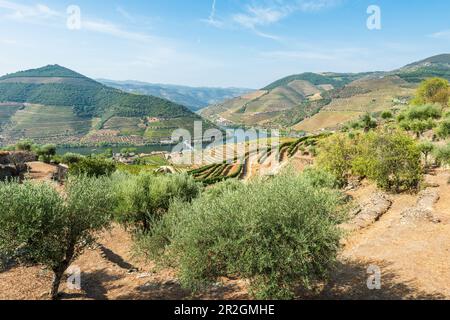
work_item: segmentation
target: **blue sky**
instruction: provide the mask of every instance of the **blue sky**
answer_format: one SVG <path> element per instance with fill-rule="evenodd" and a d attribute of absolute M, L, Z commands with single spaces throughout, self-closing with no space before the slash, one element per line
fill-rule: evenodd
<path fill-rule="evenodd" d="M 395 69 L 411 62 L 436 54 L 450 52 L 450 1 L 446 0 L 215 0 L 130 0 L 126 1 L 98 0 L 63 1 L 59 0 L 20 1 L 0 0 L 0 74 L 56 63 L 73 69 L 90 77 L 202 86 L 237 86 L 253 88 L 262 87 L 277 79 L 294 73 L 330 71 L 341 72 L 353 72 Z M 366 8 L 375 4 L 381 9 L 381 30 L 368 30 L 366 23 L 369 16 Z M 78 5 L 81 13 L 81 29 L 72 30 L 67 27 L 68 5 Z"/>

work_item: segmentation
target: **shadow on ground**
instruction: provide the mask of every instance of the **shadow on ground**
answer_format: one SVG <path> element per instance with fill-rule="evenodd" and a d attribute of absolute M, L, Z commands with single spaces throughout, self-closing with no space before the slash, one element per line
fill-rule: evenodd
<path fill-rule="evenodd" d="M 438 293 L 430 293 L 421 291 L 416 287 L 414 279 L 408 281 L 400 280 L 396 274 L 392 272 L 390 268 L 392 264 L 384 261 L 363 262 L 353 261 L 347 261 L 345 262 L 339 262 L 331 276 L 331 278 L 326 284 L 316 288 L 315 294 L 307 293 L 299 289 L 299 299 L 322 300 L 405 300 L 409 299 L 424 300 L 430 300 L 445 299 L 445 296 Z M 381 290 L 372 290 L 368 289 L 367 282 L 369 277 L 368 267 L 372 265 L 377 266 L 381 269 Z"/>
<path fill-rule="evenodd" d="M 137 270 L 137 268 L 131 264 L 127 262 L 119 255 L 115 253 L 111 250 L 102 245 L 98 245 L 103 257 L 112 263 L 116 264 L 118 266 L 123 269 L 130 270 Z"/>
<path fill-rule="evenodd" d="M 223 300 L 227 296 L 233 295 L 233 299 L 237 300 L 246 298 L 246 294 L 240 297 L 235 295 L 240 289 L 234 284 L 230 284 L 223 286 L 213 286 L 200 295 L 194 295 L 189 290 L 183 289 L 181 285 L 176 281 L 167 281 L 163 282 L 149 282 L 143 286 L 137 287 L 133 292 L 116 298 L 119 300 L 185 300 L 198 299 L 219 300 Z"/>
<path fill-rule="evenodd" d="M 107 284 L 119 280 L 123 277 L 119 276 L 107 274 L 106 270 L 99 270 L 91 273 L 82 273 L 81 276 L 82 281 L 81 284 L 81 292 L 73 293 L 68 293 L 66 292 L 61 294 L 61 299 L 82 299 L 103 300 L 108 300 L 107 294 L 109 290 L 120 288 L 122 286 L 111 286 Z"/>

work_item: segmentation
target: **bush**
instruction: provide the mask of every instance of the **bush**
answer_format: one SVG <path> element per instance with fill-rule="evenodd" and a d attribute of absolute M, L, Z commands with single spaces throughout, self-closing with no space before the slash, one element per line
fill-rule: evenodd
<path fill-rule="evenodd" d="M 416 96 L 413 101 L 413 104 L 417 104 L 417 105 L 429 103 L 438 103 L 443 107 L 447 106 L 449 101 L 450 95 L 450 88 L 448 80 L 441 78 L 431 78 L 423 81 L 417 90 Z"/>
<path fill-rule="evenodd" d="M 119 205 L 117 209 L 117 220 L 128 227 L 131 227 L 136 234 L 149 232 L 154 222 L 167 212 L 171 203 L 175 200 L 189 202 L 200 194 L 200 188 L 193 178 L 185 174 L 165 175 L 157 175 L 143 172 L 138 175 L 132 175 L 121 173 L 114 175 L 114 180 L 116 187 L 117 196 L 119 200 Z"/>
<path fill-rule="evenodd" d="M 52 157 L 56 155 L 56 145 L 52 144 L 45 144 L 47 145 L 39 146 L 35 146 L 34 149 L 35 153 L 39 156 L 39 161 L 43 162 L 48 163 L 51 161 Z"/>
<path fill-rule="evenodd" d="M 415 141 L 408 136 L 399 132 L 382 132 L 374 134 L 369 134 L 362 141 L 361 147 L 364 151 L 359 155 L 364 159 L 367 166 L 359 171 L 370 179 L 376 182 L 380 188 L 390 191 L 398 192 L 416 189 L 421 179 L 421 153 Z"/>
<path fill-rule="evenodd" d="M 337 226 L 340 220 L 338 207 L 341 202 L 340 193 L 318 185 L 332 185 L 334 181 L 322 181 L 326 174 L 314 174 L 310 172 L 308 176 L 300 176 L 290 173 L 275 177 L 265 182 L 255 181 L 248 184 L 221 184 L 218 196 L 207 195 L 195 200 L 191 204 L 175 203 L 147 237 L 141 239 L 140 246 L 144 252 L 160 261 L 178 266 L 179 275 L 183 286 L 196 291 L 224 276 L 237 276 L 250 280 L 252 294 L 259 299 L 288 299 L 293 297 L 296 287 L 300 285 L 309 288 L 313 281 L 325 279 L 336 258 L 339 248 L 340 232 Z"/>
<path fill-rule="evenodd" d="M 397 119 L 400 125 L 404 130 L 414 132 L 417 136 L 418 139 L 425 131 L 433 129 L 436 125 L 435 120 L 442 118 L 442 112 L 440 107 L 433 105 L 417 105 L 415 106 L 411 106 L 406 110 L 399 115 Z"/>
<path fill-rule="evenodd" d="M 442 121 L 439 126 L 437 130 L 437 135 L 441 138 L 445 139 L 449 137 L 450 135 L 450 120 L 445 119 L 447 120 Z"/>
<path fill-rule="evenodd" d="M 425 166 L 428 167 L 428 160 L 429 156 L 435 149 L 435 148 L 434 144 L 428 141 L 426 141 L 419 144 L 418 147 L 420 151 L 423 155 L 425 160 Z"/>
<path fill-rule="evenodd" d="M 109 176 L 116 171 L 116 165 L 111 161 L 99 158 L 91 157 L 81 158 L 76 162 L 69 166 L 69 174 L 77 176 L 80 175 L 86 175 L 92 177 Z"/>
<path fill-rule="evenodd" d="M 344 134 L 337 134 L 323 141 L 320 145 L 319 155 L 317 161 L 318 166 L 333 174 L 341 185 L 345 185 L 348 181 L 349 177 L 354 176 L 365 177 L 377 183 L 380 188 L 390 191 L 398 192 L 416 189 L 421 179 L 421 157 L 420 150 L 414 140 L 407 135 L 398 131 L 379 131 L 359 135 L 352 138 Z"/>
<path fill-rule="evenodd" d="M 381 114 L 381 118 L 385 120 L 388 120 L 393 118 L 393 114 L 392 112 L 387 110 L 388 111 L 383 111 Z"/>
<path fill-rule="evenodd" d="M 350 135 L 343 133 L 337 133 L 321 141 L 318 146 L 317 154 L 317 163 L 320 168 L 322 168 L 333 175 L 337 180 L 341 186 L 344 186 L 347 182 L 351 174 L 352 163 L 350 162 L 354 159 L 356 152 L 356 141 L 348 136 Z"/>
<path fill-rule="evenodd" d="M 49 185 L 43 183 L 39 184 L 27 182 L 22 185 L 14 182 L 6 183 L 0 183 L 0 235 L 0 255 L 17 258 L 24 262 L 44 265 L 53 271 L 55 276 L 51 292 L 52 299 L 56 299 L 62 275 L 70 265 L 82 252 L 86 247 L 94 242 L 94 233 L 106 227 L 110 220 L 110 214 L 115 202 L 111 191 L 111 185 L 107 179 L 96 179 L 83 177 L 69 179 L 66 190 L 66 196 L 62 196 Z"/>
<path fill-rule="evenodd" d="M 34 142 L 31 140 L 20 140 L 15 146 L 15 150 L 18 151 L 32 151 L 33 145 L 34 147 Z"/>
<path fill-rule="evenodd" d="M 450 144 L 447 144 L 449 145 L 439 148 L 435 149 L 434 155 L 437 163 L 441 165 L 450 165 Z"/>
<path fill-rule="evenodd" d="M 68 152 L 70 153 L 65 153 L 61 158 L 61 162 L 67 165 L 70 165 L 75 164 L 79 162 L 85 157 L 79 154 L 73 153 Z"/>

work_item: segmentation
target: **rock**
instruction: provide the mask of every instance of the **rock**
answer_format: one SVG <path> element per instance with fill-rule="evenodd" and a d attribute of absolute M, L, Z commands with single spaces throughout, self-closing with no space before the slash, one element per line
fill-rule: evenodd
<path fill-rule="evenodd" d="M 440 223 L 440 220 L 434 217 L 434 206 L 440 198 L 438 189 L 434 188 L 427 188 L 419 193 L 419 198 L 416 204 L 416 206 L 405 209 L 401 214 L 402 218 L 401 219 L 402 223 L 406 223 L 412 221 L 424 220 L 436 223 Z"/>
<path fill-rule="evenodd" d="M 139 270 L 136 268 L 132 268 L 128 270 L 127 273 L 130 274 L 137 273 Z"/>
<path fill-rule="evenodd" d="M 179 282 L 175 280 L 168 280 L 166 281 L 164 281 L 163 284 L 162 282 L 163 286 L 174 286 L 179 284 Z"/>
<path fill-rule="evenodd" d="M 376 193 L 368 200 L 360 204 L 352 213 L 353 217 L 350 222 L 341 226 L 345 230 L 352 231 L 362 229 L 367 227 L 379 220 L 381 216 L 385 214 L 391 207 L 392 201 L 386 194 L 382 193 Z"/>

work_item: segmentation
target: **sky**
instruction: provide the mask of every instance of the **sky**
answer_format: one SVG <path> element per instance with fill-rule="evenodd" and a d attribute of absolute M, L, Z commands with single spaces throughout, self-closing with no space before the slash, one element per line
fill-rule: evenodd
<path fill-rule="evenodd" d="M 0 75 L 51 64 L 60 64 L 95 79 L 132 80 L 193 86 L 261 88 L 282 77 L 303 72 L 342 72 L 387 71 L 433 55 L 450 52 L 450 1 L 446 0 L 196 0 L 129 0 L 125 1 L 105 0 L 57 0 L 21 1 L 0 0 Z"/>

